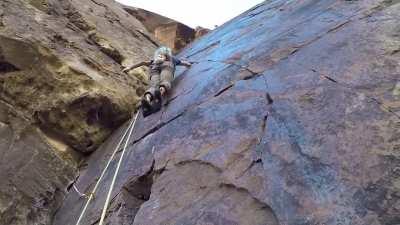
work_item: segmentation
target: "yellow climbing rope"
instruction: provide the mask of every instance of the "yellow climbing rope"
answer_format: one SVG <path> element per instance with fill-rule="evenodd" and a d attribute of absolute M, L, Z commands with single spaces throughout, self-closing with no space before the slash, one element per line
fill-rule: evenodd
<path fill-rule="evenodd" d="M 139 112 L 137 112 L 136 115 L 131 121 L 129 125 L 125 131 L 119 142 L 114 150 L 101 174 L 92 191 L 89 195 L 87 199 L 86 203 L 77 221 L 76 225 L 80 225 L 81 220 L 82 220 L 87 209 L 90 203 L 93 198 L 96 191 L 98 187 L 108 168 L 119 149 L 123 141 L 127 135 L 128 134 L 127 140 L 126 141 L 124 145 L 123 151 L 120 158 L 116 171 L 113 178 L 112 184 L 111 184 L 109 193 L 107 197 L 105 205 L 103 211 L 104 212 L 106 211 L 109 201 L 109 197 L 111 194 L 112 189 L 114 185 L 117 174 L 123 157 L 129 141 L 131 135 L 137 119 Z M 101 219 L 100 225 L 102 225 L 102 221 Z M 102 215 L 103 220 L 104 220 L 104 216 Z"/>

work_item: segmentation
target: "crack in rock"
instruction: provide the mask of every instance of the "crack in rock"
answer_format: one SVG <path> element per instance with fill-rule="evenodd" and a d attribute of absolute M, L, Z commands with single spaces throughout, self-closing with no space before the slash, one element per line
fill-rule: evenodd
<path fill-rule="evenodd" d="M 321 78 L 325 79 L 339 86 L 344 88 L 351 93 L 355 95 L 364 94 L 367 98 L 371 100 L 377 104 L 381 106 L 391 114 L 400 119 L 400 114 L 399 114 L 392 110 L 390 106 L 388 106 L 384 103 L 376 98 L 377 97 L 370 96 L 361 92 L 356 91 L 352 90 L 355 89 L 349 85 L 341 83 L 334 79 L 328 76 L 321 73 L 314 69 L 311 69 L 312 72 L 319 74 Z"/>

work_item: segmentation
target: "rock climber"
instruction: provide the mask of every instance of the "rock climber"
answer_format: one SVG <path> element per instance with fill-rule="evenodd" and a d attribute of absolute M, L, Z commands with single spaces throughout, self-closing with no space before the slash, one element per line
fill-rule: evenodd
<path fill-rule="evenodd" d="M 150 74 L 149 78 L 150 82 L 150 87 L 144 94 L 142 101 L 142 107 L 144 107 L 145 112 L 147 115 L 158 110 L 161 106 L 162 102 L 162 98 L 171 90 L 171 83 L 174 77 L 176 66 L 184 66 L 189 67 L 193 64 L 190 62 L 185 60 L 181 60 L 172 55 L 172 51 L 169 47 L 162 46 L 155 51 L 154 55 L 153 60 L 139 63 L 124 69 L 123 72 L 127 72 L 135 68 L 142 66 L 147 66 L 150 70 Z"/>

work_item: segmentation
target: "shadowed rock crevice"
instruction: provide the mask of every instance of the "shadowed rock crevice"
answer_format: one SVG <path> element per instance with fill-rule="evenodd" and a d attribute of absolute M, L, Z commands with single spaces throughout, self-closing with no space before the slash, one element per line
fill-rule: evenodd
<path fill-rule="evenodd" d="M 104 38 L 98 35 L 96 32 L 92 31 L 88 36 L 88 38 L 96 44 L 99 48 L 101 52 L 108 56 L 112 59 L 117 63 L 121 65 L 125 58 L 115 47 L 114 47 Z"/>
<path fill-rule="evenodd" d="M 234 83 L 231 84 L 226 87 L 225 87 L 219 91 L 215 94 L 214 93 L 214 97 L 217 97 L 222 94 L 226 91 L 227 91 L 233 87 L 234 87 Z"/>
<path fill-rule="evenodd" d="M 159 123 L 150 129 L 140 137 L 133 141 L 132 144 L 138 143 L 140 141 L 144 139 L 150 135 L 153 134 L 168 124 L 176 120 L 182 116 L 184 115 L 185 111 L 181 113 L 180 113 L 177 115 L 164 122 Z"/>
<path fill-rule="evenodd" d="M 20 71 L 21 70 L 17 68 L 17 67 L 10 63 L 5 61 L 0 61 L 0 74 L 2 74 L 12 72 Z"/>
<path fill-rule="evenodd" d="M 37 121 L 39 126 L 44 130 L 56 134 L 64 140 L 75 149 L 85 152 L 90 152 L 95 150 L 100 142 L 125 121 L 129 117 L 125 113 L 116 111 L 117 107 L 104 96 L 85 96 L 75 100 L 63 108 L 56 108 L 46 111 L 40 111 L 35 113 L 34 117 Z M 85 123 L 81 124 L 76 121 L 81 121 Z M 91 128 L 89 129 L 85 129 L 86 126 Z M 85 141 L 76 141 L 80 139 Z M 63 117 L 63 120 L 58 119 Z"/>
<path fill-rule="evenodd" d="M 4 74 L 6 73 L 20 71 L 20 68 L 19 68 L 11 62 L 5 58 L 4 51 L 0 46 L 0 74 Z"/>
<path fill-rule="evenodd" d="M 214 170 L 218 173 L 222 173 L 223 171 L 222 169 L 216 166 L 211 163 L 206 161 L 198 160 L 192 159 L 194 160 L 186 160 L 178 162 L 175 166 L 179 168 L 179 167 L 183 167 L 188 166 L 195 165 L 199 167 L 207 167 Z"/>
<path fill-rule="evenodd" d="M 133 224 L 137 213 L 140 209 L 143 204 L 150 199 L 152 186 L 153 185 L 154 177 L 157 172 L 153 170 L 153 165 L 151 169 L 145 174 L 135 179 L 124 185 L 121 191 L 112 201 L 107 213 L 105 222 L 111 224 L 125 225 L 129 225 Z M 94 222 L 97 223 L 98 221 Z"/>
<path fill-rule="evenodd" d="M 130 195 L 134 196 L 137 199 L 142 201 L 140 205 L 149 200 L 151 193 L 151 189 L 154 181 L 154 177 L 156 174 L 160 174 L 160 172 L 156 171 L 154 171 L 154 161 L 153 164 L 150 170 L 145 174 L 134 180 L 129 182 L 129 183 L 124 186 L 124 190 L 128 191 Z"/>

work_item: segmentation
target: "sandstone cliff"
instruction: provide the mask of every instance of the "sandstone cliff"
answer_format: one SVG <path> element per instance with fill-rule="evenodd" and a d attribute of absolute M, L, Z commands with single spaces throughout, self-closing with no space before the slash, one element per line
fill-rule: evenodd
<path fill-rule="evenodd" d="M 400 225 L 400 2 L 396 0 L 345 1 L 341 0 L 305 1 L 271 0 L 252 8 L 189 46 L 178 56 L 196 62 L 189 70 L 179 69 L 167 105 L 159 112 L 146 118 L 139 117 L 113 193 L 106 220 L 109 225 L 299 225 Z M 113 132 L 115 128 L 128 119 L 144 86 L 143 74 L 138 73 L 127 76 L 120 72 L 121 66 L 148 58 L 156 44 L 145 31 L 145 27 L 110 0 L 80 0 L 49 1 L 3 0 L 1 4 L 0 23 L 0 100 L 0 224 L 32 225 L 75 225 L 85 201 L 69 186 L 79 174 L 75 184 L 82 192 L 90 193 L 127 124 Z M 119 152 L 96 192 L 81 225 L 97 224 L 120 152 Z M 81 152 L 90 152 L 100 146 L 78 169 Z"/>
<path fill-rule="evenodd" d="M 209 32 L 209 30 L 201 27 L 196 28 L 196 30 L 182 23 L 163 16 L 140 8 L 133 7 L 122 5 L 125 10 L 140 21 L 141 21 L 147 30 L 154 35 L 155 39 L 159 41 L 163 45 L 167 46 L 173 49 L 174 52 L 178 52 L 196 39 L 204 35 Z"/>
<path fill-rule="evenodd" d="M 116 2 L 105 0 L 1 0 L 0 6 L 0 224 L 19 225 L 49 224 L 56 209 L 60 206 L 68 187 L 78 175 L 78 165 L 83 153 L 92 152 L 118 127 L 129 118 L 144 88 L 145 83 L 144 76 L 139 72 L 128 76 L 120 72 L 122 66 L 149 59 L 156 46 L 140 22 L 126 12 Z"/>
<path fill-rule="evenodd" d="M 400 1 L 375 0 L 355 1 L 329 0 L 319 1 L 313 0 L 297 1 L 275 0 L 262 3 L 215 30 L 183 51 L 180 55 L 198 63 L 188 70 L 179 70 L 174 89 L 169 98 L 169 103 L 162 111 L 144 119 L 139 119 L 113 193 L 113 200 L 107 216 L 107 224 L 164 225 L 323 225 L 400 225 L 400 132 L 400 53 Z M 124 128 L 123 127 L 89 158 L 88 166 L 75 184 L 86 193 L 91 190 Z M 71 191 L 55 216 L 54 225 L 74 225 L 85 202 Z M 82 224 L 97 224 L 117 159 L 114 160 Z"/>

